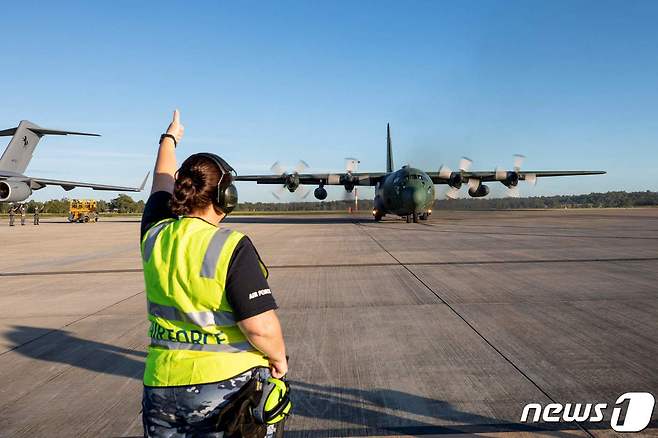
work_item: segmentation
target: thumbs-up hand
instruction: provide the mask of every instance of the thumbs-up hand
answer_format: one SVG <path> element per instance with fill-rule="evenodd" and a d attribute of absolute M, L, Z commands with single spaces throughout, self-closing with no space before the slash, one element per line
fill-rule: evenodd
<path fill-rule="evenodd" d="M 184 131 L 184 126 L 180 122 L 180 113 L 178 109 L 176 109 L 173 114 L 173 118 L 167 129 L 166 133 L 172 135 L 176 138 L 176 142 L 179 143 L 183 137 Z"/>

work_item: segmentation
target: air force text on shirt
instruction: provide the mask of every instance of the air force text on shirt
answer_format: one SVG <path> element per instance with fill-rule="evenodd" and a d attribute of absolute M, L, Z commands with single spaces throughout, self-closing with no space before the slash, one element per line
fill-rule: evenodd
<path fill-rule="evenodd" d="M 268 289 L 262 289 L 255 292 L 250 293 L 249 296 L 249 300 L 263 296 L 267 295 L 271 295 L 271 291 L 268 287 Z"/>

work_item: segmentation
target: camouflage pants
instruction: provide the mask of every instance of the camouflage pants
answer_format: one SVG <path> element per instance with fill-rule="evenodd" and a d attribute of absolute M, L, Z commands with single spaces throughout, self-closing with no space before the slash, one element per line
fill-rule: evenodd
<path fill-rule="evenodd" d="M 144 391 L 142 404 L 143 412 L 144 437 L 155 438 L 174 438 L 195 437 L 222 438 L 224 433 L 215 429 L 219 412 L 233 394 L 237 393 L 251 378 L 259 378 L 266 379 L 269 375 L 269 370 L 264 368 L 248 371 L 234 378 L 215 383 L 176 387 L 144 387 Z M 266 438 L 273 437 L 277 428 L 269 425 Z"/>

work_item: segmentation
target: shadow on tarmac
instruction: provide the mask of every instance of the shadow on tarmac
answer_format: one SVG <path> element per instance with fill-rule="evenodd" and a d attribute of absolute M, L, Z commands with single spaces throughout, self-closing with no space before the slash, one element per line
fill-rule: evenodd
<path fill-rule="evenodd" d="M 382 436 L 403 435 L 414 435 L 471 434 L 493 432 L 532 432 L 536 434 L 546 432 L 554 435 L 560 429 L 559 436 L 576 436 L 564 432 L 565 429 L 576 432 L 576 425 L 558 424 L 550 428 L 543 424 L 538 426 L 505 422 L 491 418 L 458 410 L 450 403 L 389 389 L 366 390 L 351 388 L 318 385 L 297 381 L 290 381 L 293 388 L 294 416 L 316 419 L 320 422 L 329 421 L 340 424 L 348 423 L 355 426 L 344 428 L 327 428 L 321 426 L 317 429 L 291 430 L 286 431 L 286 437 L 335 436 L 366 436 L 376 434 Z M 36 360 L 64 364 L 102 374 L 115 375 L 138 380 L 142 378 L 146 352 L 79 338 L 64 330 L 20 326 L 12 326 L 7 336 L 13 343 L 15 352 Z M 416 418 L 435 418 L 455 424 L 440 426 Z"/>
<path fill-rule="evenodd" d="M 355 427 L 329 429 L 325 428 L 286 431 L 286 436 L 295 438 L 319 436 L 392 436 L 403 435 L 420 436 L 427 435 L 462 434 L 471 435 L 481 433 L 526 432 L 536 434 L 548 433 L 552 436 L 582 436 L 575 424 L 537 425 L 507 422 L 459 410 L 449 403 L 391 389 L 377 389 L 367 390 L 310 384 L 298 381 L 290 381 L 293 390 L 294 416 L 316 418 L 321 421 L 330 420 L 340 423 L 353 423 Z M 437 419 L 453 425 L 435 425 L 430 419 Z M 422 417 L 429 420 L 416 419 L 408 417 Z M 388 412 L 381 412 L 385 407 Z"/>
<path fill-rule="evenodd" d="M 146 352 L 117 346 L 105 343 L 78 338 L 67 331 L 54 329 L 23 326 L 12 326 L 7 335 L 8 339 L 13 343 L 12 350 L 25 356 L 38 360 L 71 365 L 75 367 L 90 370 L 102 374 L 109 374 L 142 380 Z"/>

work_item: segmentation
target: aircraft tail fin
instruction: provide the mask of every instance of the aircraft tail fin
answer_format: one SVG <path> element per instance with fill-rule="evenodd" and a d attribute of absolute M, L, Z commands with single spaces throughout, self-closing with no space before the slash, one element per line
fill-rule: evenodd
<path fill-rule="evenodd" d="M 99 134 L 49 129 L 40 127 L 29 121 L 23 119 L 17 127 L 0 131 L 0 136 L 12 136 L 10 141 L 0 159 L 0 170 L 8 171 L 22 174 L 26 169 L 31 159 L 37 144 L 44 135 L 74 135 L 99 136 Z"/>
<path fill-rule="evenodd" d="M 390 129 L 390 124 L 387 123 L 387 150 L 386 167 L 387 165 L 386 171 L 389 172 L 393 172 L 393 168 L 394 166 L 393 162 L 392 149 L 392 143 Z"/>

